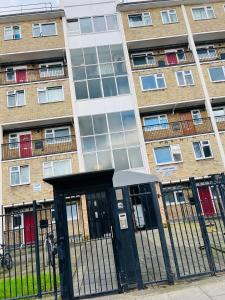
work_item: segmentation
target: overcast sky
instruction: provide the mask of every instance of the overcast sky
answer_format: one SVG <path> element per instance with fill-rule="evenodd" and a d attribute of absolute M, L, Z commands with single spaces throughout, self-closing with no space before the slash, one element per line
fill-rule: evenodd
<path fill-rule="evenodd" d="M 8 6 L 21 5 L 26 5 L 35 3 L 39 3 L 52 2 L 53 4 L 57 4 L 58 0 L 0 0 L 0 7 Z"/>

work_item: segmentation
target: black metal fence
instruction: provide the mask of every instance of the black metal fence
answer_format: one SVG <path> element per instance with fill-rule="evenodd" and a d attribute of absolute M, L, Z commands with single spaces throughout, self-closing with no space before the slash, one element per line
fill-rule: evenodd
<path fill-rule="evenodd" d="M 0 215 L 1 229 L 0 266 L 0 299 L 17 299 L 35 297 L 40 297 L 43 295 L 56 292 L 56 288 L 59 289 L 59 276 L 57 262 L 54 266 L 55 262 L 52 251 L 54 248 L 55 235 L 54 212 L 50 203 L 44 202 L 37 204 L 34 202 L 32 206 L 24 205 L 17 207 L 4 208 L 5 212 Z"/>

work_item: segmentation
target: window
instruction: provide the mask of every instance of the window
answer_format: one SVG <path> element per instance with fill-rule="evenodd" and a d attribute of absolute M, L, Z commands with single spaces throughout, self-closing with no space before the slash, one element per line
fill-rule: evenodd
<path fill-rule="evenodd" d="M 216 18 L 215 17 L 214 11 L 212 6 L 208 6 L 206 7 L 192 8 L 192 13 L 194 21 L 195 20 L 203 20 Z"/>
<path fill-rule="evenodd" d="M 203 123 L 203 120 L 202 119 L 200 110 L 192 110 L 191 112 L 194 125 L 199 125 Z"/>
<path fill-rule="evenodd" d="M 41 64 L 40 67 L 40 77 L 53 77 L 60 76 L 64 75 L 63 63 L 61 62 L 57 63 Z"/>
<path fill-rule="evenodd" d="M 192 71 L 179 71 L 175 73 L 177 74 L 176 75 L 177 81 L 179 86 L 189 86 L 194 85 L 193 74 L 192 76 Z"/>
<path fill-rule="evenodd" d="M 225 80 L 225 74 L 224 67 L 222 66 L 220 67 L 213 67 L 208 69 L 209 71 L 210 78 L 212 82 L 220 82 Z"/>
<path fill-rule="evenodd" d="M 52 36 L 57 34 L 56 23 L 47 23 L 45 24 L 33 24 L 33 37 L 39 37 Z"/>
<path fill-rule="evenodd" d="M 38 89 L 38 101 L 40 104 L 53 102 L 57 102 L 62 101 L 64 100 L 64 96 L 63 87 L 61 86 L 57 87 L 51 87 L 40 89 Z"/>
<path fill-rule="evenodd" d="M 186 57 L 183 49 L 177 49 L 173 50 L 166 50 L 165 53 L 168 66 L 169 65 L 175 65 L 180 63 L 186 60 Z"/>
<path fill-rule="evenodd" d="M 90 99 L 115 96 L 129 93 L 129 86 L 123 49 L 121 44 L 115 45 L 111 45 L 95 47 L 91 47 L 82 49 L 71 50 L 72 63 L 73 67 L 73 76 L 75 83 L 76 100 L 86 99 Z"/>
<path fill-rule="evenodd" d="M 153 53 L 141 53 L 139 54 L 132 54 L 132 61 L 134 66 L 149 65 L 155 65 L 155 59 L 153 55 Z"/>
<path fill-rule="evenodd" d="M 200 60 L 207 59 L 211 59 L 216 57 L 216 51 L 214 47 L 215 46 L 208 46 L 204 47 L 197 47 L 197 53 Z"/>
<path fill-rule="evenodd" d="M 47 129 L 45 131 L 45 135 L 46 143 L 49 144 L 60 143 L 69 142 L 71 141 L 70 132 L 70 128 L 68 127 L 63 127 L 59 128 Z"/>
<path fill-rule="evenodd" d="M 22 185 L 31 183 L 30 182 L 30 169 L 28 165 L 24 165 L 26 166 L 19 166 L 11 167 L 10 170 L 10 176 L 11 186 Z"/>
<path fill-rule="evenodd" d="M 78 220 L 78 212 L 79 214 L 78 208 L 78 204 L 77 202 L 72 204 L 67 204 L 66 206 L 67 216 L 67 220 L 69 221 L 73 221 Z"/>
<path fill-rule="evenodd" d="M 24 90 L 18 90 L 20 91 L 16 91 L 8 92 L 7 95 L 7 103 L 8 107 L 17 107 L 24 106 L 25 104 L 25 94 Z"/>
<path fill-rule="evenodd" d="M 165 164 L 172 163 L 181 162 L 182 160 L 181 150 L 179 145 L 170 145 L 172 146 L 161 147 L 155 148 L 154 151 L 156 162 L 158 164 Z"/>
<path fill-rule="evenodd" d="M 178 190 L 174 191 L 169 191 L 165 193 L 165 200 L 167 205 L 173 205 L 185 203 L 185 199 L 184 194 L 182 190 Z"/>
<path fill-rule="evenodd" d="M 166 88 L 165 77 L 164 79 L 164 74 L 154 74 L 152 75 L 148 75 L 142 76 L 140 77 L 141 81 L 142 90 L 144 91 L 151 90 L 164 89 Z"/>
<path fill-rule="evenodd" d="M 225 108 L 223 107 L 219 107 L 221 108 L 213 108 L 213 111 L 216 122 L 224 122 L 225 120 Z"/>
<path fill-rule="evenodd" d="M 70 174 L 72 173 L 71 162 L 71 160 L 67 159 L 69 160 L 60 160 L 44 162 L 43 165 L 43 177 L 46 178 L 56 176 L 60 176 Z"/>
<path fill-rule="evenodd" d="M 172 9 L 173 10 L 167 10 L 161 11 L 161 16 L 163 24 L 169 24 L 176 23 L 178 22 L 177 13 L 176 15 L 176 10 Z"/>
<path fill-rule="evenodd" d="M 21 27 L 16 25 L 14 26 L 10 26 L 4 27 L 4 40 L 18 40 L 22 38 L 21 33 Z"/>
<path fill-rule="evenodd" d="M 125 111 L 123 112 L 118 112 L 98 115 L 82 117 L 79 118 L 79 123 L 81 138 L 83 155 L 85 167 L 85 171 L 90 171 L 104 169 L 114 168 L 117 170 L 124 170 L 132 168 L 139 168 L 143 167 L 143 163 L 140 148 L 134 111 Z"/>
<path fill-rule="evenodd" d="M 147 26 L 152 25 L 152 22 L 151 17 L 149 12 L 145 12 L 138 14 L 128 15 L 129 25 L 129 27 L 136 27 Z"/>
<path fill-rule="evenodd" d="M 211 158 L 212 158 L 212 152 L 211 147 L 209 141 L 200 141 L 198 142 L 193 142 L 193 147 L 196 160 Z"/>
<path fill-rule="evenodd" d="M 144 130 L 147 131 L 155 130 L 166 129 L 169 127 L 168 124 L 168 119 L 166 114 L 162 114 L 164 115 L 159 115 L 155 116 L 147 117 L 144 118 L 144 126 L 145 126 Z"/>
<path fill-rule="evenodd" d="M 18 149 L 19 147 L 19 135 L 17 134 L 11 133 L 13 134 L 9 134 L 9 149 Z"/>
<path fill-rule="evenodd" d="M 23 227 L 23 216 L 22 214 L 18 214 L 16 213 L 12 215 L 12 229 L 22 229 Z"/>
<path fill-rule="evenodd" d="M 117 17 L 116 15 L 105 15 L 107 16 L 102 15 L 102 16 L 87 17 L 78 19 L 69 20 L 67 21 L 68 33 L 71 34 L 83 34 L 98 33 L 118 30 L 118 26 Z"/>

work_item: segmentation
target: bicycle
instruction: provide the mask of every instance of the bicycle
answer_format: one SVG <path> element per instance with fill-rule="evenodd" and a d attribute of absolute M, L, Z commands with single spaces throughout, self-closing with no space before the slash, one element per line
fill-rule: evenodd
<path fill-rule="evenodd" d="M 0 244 L 2 251 L 2 253 L 0 253 L 0 264 L 3 269 L 6 267 L 9 270 L 11 270 L 13 266 L 13 263 L 12 258 L 9 252 L 6 252 L 5 254 L 4 248 L 5 250 L 5 246 L 3 243 L 1 246 Z"/>

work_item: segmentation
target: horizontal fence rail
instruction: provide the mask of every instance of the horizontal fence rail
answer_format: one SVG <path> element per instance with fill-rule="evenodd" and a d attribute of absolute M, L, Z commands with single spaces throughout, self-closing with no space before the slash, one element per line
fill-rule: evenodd
<path fill-rule="evenodd" d="M 131 60 L 131 64 L 133 69 L 146 68 L 156 68 L 167 67 L 173 65 L 186 65 L 195 63 L 195 60 L 192 51 L 184 49 L 182 53 L 184 53 L 182 55 L 178 52 L 171 50 L 171 52 L 168 51 L 167 53 L 160 50 L 152 50 L 154 51 L 149 50 L 146 54 L 149 58 L 145 58 L 147 63 L 143 64 L 142 65 L 141 60 L 136 66 L 133 62 L 133 57 L 138 56 L 142 54 L 142 52 L 138 53 L 132 53 L 130 58 Z M 209 48 L 207 52 L 202 51 L 200 50 L 201 46 L 200 45 L 197 49 L 199 57 L 200 62 L 215 61 L 224 60 L 225 58 L 225 47 L 221 47 Z M 177 54 L 176 58 L 172 58 L 168 55 L 171 54 L 173 53 Z M 202 46 L 203 49 L 205 49 L 205 46 Z"/>
<path fill-rule="evenodd" d="M 195 121 L 195 124 L 193 120 L 176 121 L 174 122 L 164 123 L 156 125 L 143 126 L 143 129 L 145 141 L 157 140 L 167 138 L 172 138 L 184 136 L 208 133 L 212 132 L 212 127 L 210 118 L 202 118 Z M 220 124 L 221 128 L 224 127 L 225 130 L 225 122 L 222 127 L 222 123 Z"/>
<path fill-rule="evenodd" d="M 42 2 L 40 3 L 31 3 L 14 6 L 6 6 L 0 7 L 0 15 L 15 14 L 20 14 L 28 12 L 43 11 L 50 11 L 56 8 L 51 2 Z"/>
<path fill-rule="evenodd" d="M 67 68 L 66 66 L 63 66 L 55 68 L 53 67 L 49 67 L 44 69 L 40 68 L 20 69 L 16 70 L 10 69 L 5 71 L 1 71 L 0 74 L 0 85 L 20 84 L 25 83 L 40 81 L 44 81 L 60 79 L 67 78 L 68 76 Z"/>
<path fill-rule="evenodd" d="M 77 150 L 76 144 L 76 140 L 75 136 L 69 136 L 58 138 L 53 138 L 33 140 L 28 140 L 24 142 L 19 142 L 4 144 L 2 144 L 2 159 L 7 160 L 21 158 L 25 158 L 46 155 L 51 154 L 71 152 Z"/>

